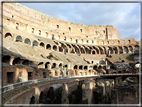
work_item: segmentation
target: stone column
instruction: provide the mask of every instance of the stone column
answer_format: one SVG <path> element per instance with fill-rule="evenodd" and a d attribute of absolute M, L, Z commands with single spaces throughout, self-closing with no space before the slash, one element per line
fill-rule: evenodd
<path fill-rule="evenodd" d="M 11 65 L 13 65 L 13 60 L 16 58 L 12 56 L 11 57 L 9 63 Z"/>
<path fill-rule="evenodd" d="M 65 83 L 63 83 L 62 90 L 62 94 L 61 103 L 64 104 L 69 104 L 69 101 L 67 97 L 68 96 L 69 88 L 68 90 L 68 85 Z"/>

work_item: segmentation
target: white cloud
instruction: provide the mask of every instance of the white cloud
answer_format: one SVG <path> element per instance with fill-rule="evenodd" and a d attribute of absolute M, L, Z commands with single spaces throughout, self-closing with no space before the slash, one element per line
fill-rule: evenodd
<path fill-rule="evenodd" d="M 77 23 L 81 23 L 87 25 L 93 25 L 91 24 L 98 25 L 112 25 L 117 29 L 120 39 L 127 38 L 136 38 L 134 39 L 138 41 L 139 35 L 139 16 L 139 9 L 140 7 L 138 3 L 46 3 L 48 4 L 44 3 L 35 3 L 26 5 L 32 8 L 45 14 L 47 14 L 53 16 L 53 17 L 68 21 L 76 22 Z"/>

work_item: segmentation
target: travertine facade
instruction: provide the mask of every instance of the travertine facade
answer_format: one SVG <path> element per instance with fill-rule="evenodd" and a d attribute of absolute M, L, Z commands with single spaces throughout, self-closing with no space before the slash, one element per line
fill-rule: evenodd
<path fill-rule="evenodd" d="M 59 77 L 69 75 L 71 76 L 76 75 L 93 75 L 101 73 L 122 73 L 126 71 L 133 72 L 136 70 L 131 67 L 125 68 L 118 68 L 112 63 L 117 63 L 121 64 L 126 63 L 131 64 L 129 63 L 135 64 L 134 59 L 133 53 L 139 52 L 139 42 L 136 42 L 134 38 L 123 39 L 119 39 L 117 31 L 112 25 L 94 25 L 86 26 L 82 24 L 71 22 L 69 22 L 54 18 L 51 16 L 40 13 L 34 10 L 28 8 L 17 3 L 3 3 L 3 56 L 2 61 L 4 65 L 3 68 L 3 86 L 11 83 L 15 83 L 19 81 L 26 81 L 32 79 L 39 79 L 53 77 Z M 7 63 L 6 67 L 4 63 Z M 7 79 L 11 77 L 13 79 Z M 117 58 L 114 56 L 117 55 Z"/>

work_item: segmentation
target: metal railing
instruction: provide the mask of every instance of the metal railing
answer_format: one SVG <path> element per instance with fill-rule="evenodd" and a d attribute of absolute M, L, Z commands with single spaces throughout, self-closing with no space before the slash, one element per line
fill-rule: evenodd
<path fill-rule="evenodd" d="M 0 88 L 0 91 L 3 93 L 10 91 L 16 88 L 21 88 L 19 87 L 30 85 L 36 83 L 46 82 L 56 80 L 62 79 L 73 78 L 79 78 L 88 77 L 99 76 L 97 75 L 89 75 L 85 76 L 68 76 L 64 77 L 52 78 L 45 78 L 41 79 L 31 80 L 25 82 L 21 82 L 17 83 L 4 86 Z"/>
<path fill-rule="evenodd" d="M 80 76 L 82 75 L 77 76 L 79 75 L 71 76 L 62 77 L 54 78 L 45 78 L 41 79 L 31 80 L 23 82 L 21 82 L 13 84 L 8 85 L 1 87 L 0 88 L 1 93 L 4 93 L 12 90 L 16 88 L 19 88 L 23 86 L 31 85 L 31 84 L 44 82 L 56 80 L 62 79 L 73 78 L 79 78 L 88 77 L 92 77 L 97 76 L 98 77 L 102 76 L 115 75 L 138 75 L 142 73 L 120 73 L 118 74 L 101 74 L 97 75 L 99 74 L 95 75 L 88 75 Z"/>

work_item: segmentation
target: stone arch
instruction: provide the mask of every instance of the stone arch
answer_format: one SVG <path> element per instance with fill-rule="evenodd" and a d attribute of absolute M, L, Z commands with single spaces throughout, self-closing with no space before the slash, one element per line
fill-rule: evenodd
<path fill-rule="evenodd" d="M 29 65 L 30 61 L 29 63 L 29 60 L 25 60 L 21 63 L 24 65 Z"/>
<path fill-rule="evenodd" d="M 102 69 L 103 68 L 100 64 L 98 67 L 98 69 Z"/>
<path fill-rule="evenodd" d="M 118 73 L 122 73 L 122 71 L 118 71 Z"/>
<path fill-rule="evenodd" d="M 57 51 L 57 46 L 55 44 L 53 47 L 54 52 L 55 51 Z"/>
<path fill-rule="evenodd" d="M 65 50 L 67 54 L 68 52 L 68 48 L 66 44 L 60 42 L 61 46 L 64 50 L 64 52 Z"/>
<path fill-rule="evenodd" d="M 85 67 L 84 65 L 84 70 L 87 70 L 88 68 L 87 64 Z"/>
<path fill-rule="evenodd" d="M 70 49 L 71 47 L 71 45 L 66 43 L 66 44 Z"/>
<path fill-rule="evenodd" d="M 38 46 L 38 42 L 35 40 L 34 39 L 32 46 L 35 47 L 33 46 Z"/>
<path fill-rule="evenodd" d="M 129 51 L 129 50 L 127 46 L 123 46 L 124 48 L 124 52 L 125 54 L 130 52 Z"/>
<path fill-rule="evenodd" d="M 95 54 L 96 53 L 95 50 L 92 50 L 92 54 Z"/>
<path fill-rule="evenodd" d="M 93 68 L 95 70 L 97 70 L 98 67 L 96 66 L 98 65 L 94 65 Z"/>
<path fill-rule="evenodd" d="M 21 59 L 20 58 L 16 58 L 14 59 L 12 64 L 15 65 L 16 64 L 20 64 L 21 63 Z"/>
<path fill-rule="evenodd" d="M 29 44 L 30 46 L 31 42 L 29 38 L 28 39 L 27 37 L 24 41 L 24 43 Z"/>
<path fill-rule="evenodd" d="M 51 63 L 50 62 L 46 62 L 45 64 L 45 68 L 50 69 L 51 67 Z"/>
<path fill-rule="evenodd" d="M 39 45 L 41 46 L 39 47 L 43 47 L 44 49 L 45 45 L 42 41 Z"/>
<path fill-rule="evenodd" d="M 119 46 L 118 49 L 119 47 L 119 54 L 123 54 L 123 48 Z"/>
<path fill-rule="evenodd" d="M 46 49 L 47 49 L 51 50 L 51 46 L 52 45 L 48 44 L 46 45 Z"/>
<path fill-rule="evenodd" d="M 53 63 L 51 68 L 54 69 L 52 68 L 56 68 L 56 63 Z"/>
<path fill-rule="evenodd" d="M 81 66 L 80 64 L 79 69 L 81 69 L 82 71 L 83 67 L 82 64 Z"/>
<path fill-rule="evenodd" d="M 113 54 L 113 48 L 111 47 L 110 46 L 108 50 L 109 54 Z"/>
<path fill-rule="evenodd" d="M 136 53 L 134 54 L 139 53 L 139 47 L 140 46 L 136 45 L 134 47 L 134 53 Z"/>
<path fill-rule="evenodd" d="M 99 54 L 99 52 L 98 47 L 97 49 L 94 45 L 93 47 L 96 51 L 97 54 Z"/>
<path fill-rule="evenodd" d="M 4 37 L 7 39 L 12 40 L 13 37 L 11 33 L 6 33 Z"/>
<path fill-rule="evenodd" d="M 35 104 L 35 96 L 32 96 L 30 100 L 30 104 Z"/>
<path fill-rule="evenodd" d="M 79 48 L 81 54 L 85 54 L 85 50 L 79 45 L 76 46 Z"/>
<path fill-rule="evenodd" d="M 103 69 L 106 70 L 106 66 L 103 66 Z"/>
<path fill-rule="evenodd" d="M 61 47 L 59 47 L 59 52 L 63 52 L 63 48 Z"/>
<path fill-rule="evenodd" d="M 38 64 L 38 68 L 43 68 L 43 64 L 45 63 L 41 62 Z"/>
<path fill-rule="evenodd" d="M 113 46 L 114 53 L 117 54 L 118 54 L 118 50 L 117 47 Z"/>
<path fill-rule="evenodd" d="M 72 44 L 73 47 L 76 53 L 80 55 L 80 51 L 77 46 Z"/>
<path fill-rule="evenodd" d="M 69 53 L 75 53 L 75 49 L 72 48 L 71 52 Z"/>
<path fill-rule="evenodd" d="M 10 58 L 12 57 L 8 56 L 3 56 L 2 58 L 2 62 L 5 63 L 9 64 L 10 62 Z"/>
<path fill-rule="evenodd" d="M 100 51 L 100 54 L 104 54 L 104 53 L 103 49 L 99 46 L 98 47 Z"/>
<path fill-rule="evenodd" d="M 87 48 L 90 48 L 88 47 L 87 47 L 83 45 L 82 45 L 84 48 L 86 54 L 91 54 L 91 50 Z"/>
<path fill-rule="evenodd" d="M 63 66 L 63 64 L 61 62 L 59 65 L 59 68 L 62 68 Z"/>
<path fill-rule="evenodd" d="M 43 104 L 44 96 L 44 92 L 42 90 L 40 93 L 39 100 L 39 104 Z"/>
<path fill-rule="evenodd" d="M 78 69 L 78 66 L 76 65 L 75 64 L 74 69 Z"/>
<path fill-rule="evenodd" d="M 132 50 L 134 50 L 132 46 L 130 44 L 129 49 L 129 53 L 134 53 L 134 51 Z"/>
<path fill-rule="evenodd" d="M 15 40 L 17 42 L 22 42 L 22 37 L 18 35 Z"/>

